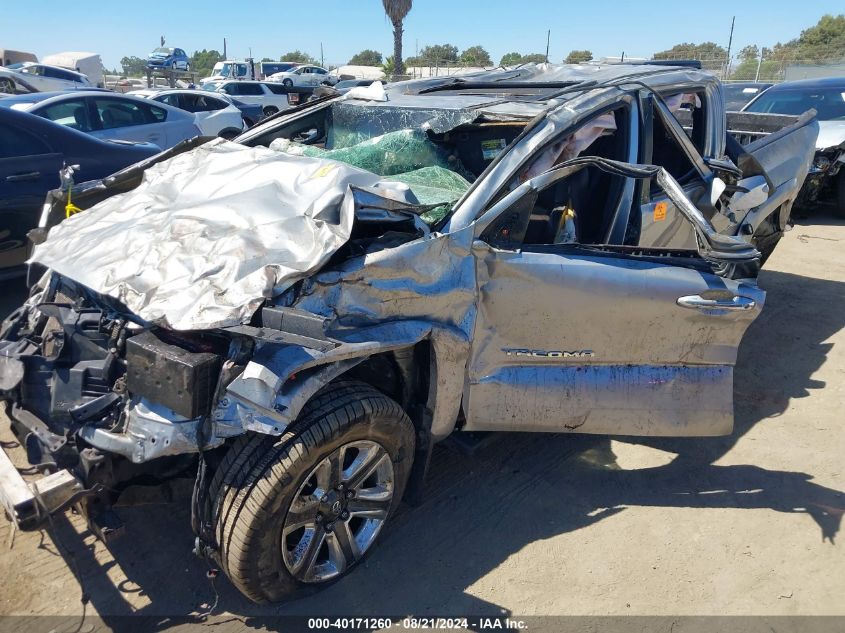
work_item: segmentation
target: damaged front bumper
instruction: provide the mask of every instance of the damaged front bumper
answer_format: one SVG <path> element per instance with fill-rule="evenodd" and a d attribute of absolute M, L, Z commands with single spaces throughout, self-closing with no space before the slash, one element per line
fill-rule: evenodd
<path fill-rule="evenodd" d="M 4 447 L 0 447 L 0 502 L 7 515 L 17 528 L 23 530 L 31 530 L 38 529 L 50 515 L 60 512 L 89 494 L 96 494 L 96 491 L 84 490 L 82 482 L 67 469 L 63 469 L 30 482 L 26 481 L 8 455 Z"/>

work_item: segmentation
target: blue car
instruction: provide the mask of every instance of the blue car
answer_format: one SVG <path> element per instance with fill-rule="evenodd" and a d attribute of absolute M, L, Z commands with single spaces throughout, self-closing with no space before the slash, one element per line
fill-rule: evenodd
<path fill-rule="evenodd" d="M 149 56 L 147 60 L 147 68 L 155 70 L 179 70 L 190 71 L 190 59 L 184 50 L 180 48 L 166 47 L 158 47 Z"/>
<path fill-rule="evenodd" d="M 0 280 L 16 276 L 25 272 L 24 264 L 28 249 L 27 233 L 38 225 L 47 192 L 60 186 L 59 170 L 65 165 L 79 165 L 77 182 L 100 179 L 160 152 L 154 144 L 103 140 L 35 115 L 9 108 L 0 108 Z"/>

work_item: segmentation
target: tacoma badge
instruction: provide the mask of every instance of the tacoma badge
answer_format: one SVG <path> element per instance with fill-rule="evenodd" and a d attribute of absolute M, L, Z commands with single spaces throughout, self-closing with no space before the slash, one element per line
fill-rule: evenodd
<path fill-rule="evenodd" d="M 595 353 L 591 350 L 557 351 L 537 350 L 521 349 L 503 348 L 503 351 L 509 356 L 535 357 L 540 358 L 587 358 L 594 357 Z"/>

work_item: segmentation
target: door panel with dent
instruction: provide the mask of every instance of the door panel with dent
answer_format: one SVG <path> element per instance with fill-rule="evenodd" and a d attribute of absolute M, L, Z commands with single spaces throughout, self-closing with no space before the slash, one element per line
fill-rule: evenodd
<path fill-rule="evenodd" d="M 635 247 L 571 243 L 526 244 L 520 218 L 537 216 L 539 195 L 565 183 L 567 169 L 583 169 L 583 158 L 580 164 L 546 173 L 513 191 L 478 220 L 474 252 L 477 264 L 479 300 L 464 400 L 467 431 L 573 431 L 585 433 L 678 436 L 722 435 L 731 432 L 733 420 L 733 368 L 742 336 L 761 309 L 765 295 L 752 280 L 739 282 L 716 275 L 713 266 L 691 251 L 643 250 Z M 684 222 L 696 222 L 702 251 L 712 260 L 752 259 L 758 255 L 740 239 L 713 237 L 715 231 L 684 197 L 679 183 L 658 177 L 675 206 L 685 211 Z M 627 170 L 626 177 L 649 178 L 639 167 L 615 162 L 609 168 Z"/>

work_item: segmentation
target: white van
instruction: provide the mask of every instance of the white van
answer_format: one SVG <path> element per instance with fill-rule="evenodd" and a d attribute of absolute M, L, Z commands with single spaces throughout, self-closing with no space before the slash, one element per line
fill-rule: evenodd
<path fill-rule="evenodd" d="M 41 62 L 45 64 L 62 67 L 79 72 L 87 76 L 92 85 L 101 88 L 105 88 L 104 68 L 99 54 L 88 52 L 64 52 L 46 56 Z"/>

